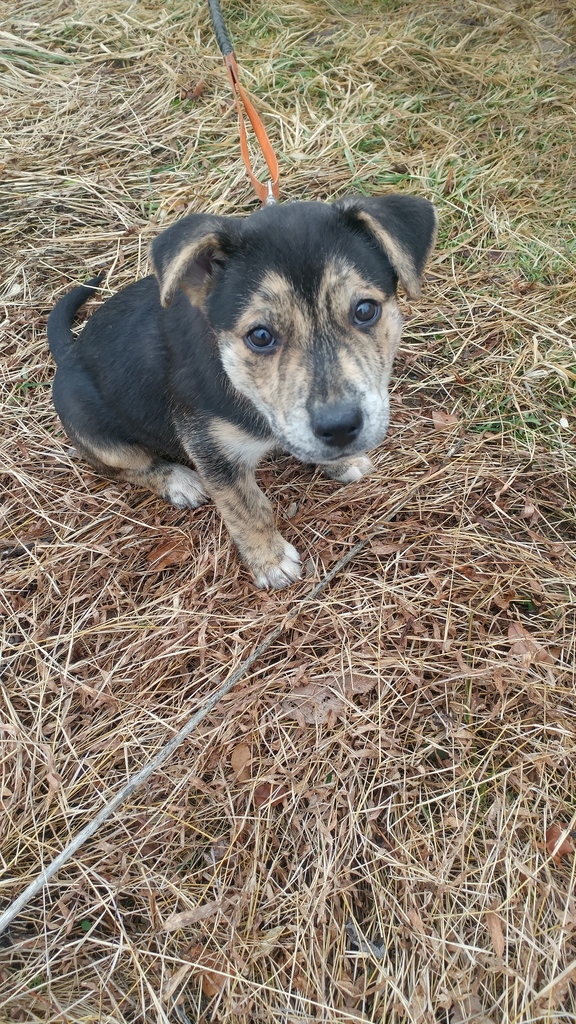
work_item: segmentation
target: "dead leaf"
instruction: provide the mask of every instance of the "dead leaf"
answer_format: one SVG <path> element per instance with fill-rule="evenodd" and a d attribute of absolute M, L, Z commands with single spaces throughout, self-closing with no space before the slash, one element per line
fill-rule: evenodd
<path fill-rule="evenodd" d="M 206 84 L 204 80 L 200 79 L 196 84 L 189 83 L 182 88 L 180 95 L 180 99 L 197 99 L 201 96 L 205 89 Z"/>
<path fill-rule="evenodd" d="M 223 955 L 214 953 L 205 955 L 200 971 L 202 976 L 202 991 L 205 997 L 210 998 L 218 994 L 223 988 L 226 981 L 226 975 L 223 970 L 225 965 Z"/>
<path fill-rule="evenodd" d="M 214 972 L 207 972 L 202 975 L 202 990 L 203 994 L 206 998 L 210 998 L 218 994 L 221 990 L 223 986 L 223 981 L 219 975 L 214 974 Z"/>
<path fill-rule="evenodd" d="M 61 780 L 60 776 L 53 772 L 48 772 L 46 776 L 46 780 L 50 789 L 54 791 L 58 790 L 61 786 Z"/>
<path fill-rule="evenodd" d="M 451 166 L 448 171 L 447 177 L 443 189 L 443 194 L 446 195 L 450 194 L 454 191 L 455 185 L 455 179 L 454 168 Z"/>
<path fill-rule="evenodd" d="M 343 713 L 346 703 L 345 698 L 353 694 L 361 694 L 369 692 L 376 687 L 379 677 L 354 671 L 345 671 L 341 675 L 329 674 L 318 676 L 308 684 L 294 689 L 280 704 L 280 710 L 286 717 L 296 720 L 301 727 L 307 724 L 319 725 L 334 724 Z"/>
<path fill-rule="evenodd" d="M 270 955 L 279 945 L 280 936 L 285 932 L 285 925 L 281 925 L 264 932 L 258 932 L 255 938 L 255 941 L 251 951 L 253 958 Z"/>
<path fill-rule="evenodd" d="M 503 957 L 505 950 L 505 940 L 500 917 L 495 911 L 489 910 L 486 914 L 486 922 L 495 952 L 498 957 Z"/>
<path fill-rule="evenodd" d="M 329 729 L 333 729 L 336 725 L 337 721 L 337 715 L 335 711 L 331 709 L 328 712 L 326 720 L 326 724 Z"/>
<path fill-rule="evenodd" d="M 443 430 L 458 424 L 458 417 L 453 414 L 436 409 L 432 409 L 431 416 L 435 430 Z"/>
<path fill-rule="evenodd" d="M 240 776 L 248 766 L 251 760 L 251 750 L 248 745 L 241 743 L 233 748 L 230 759 L 231 765 L 235 773 Z"/>
<path fill-rule="evenodd" d="M 355 1000 L 362 997 L 365 993 L 364 987 L 361 987 L 354 983 L 349 975 L 345 974 L 341 974 L 335 981 L 337 988 L 345 995 L 350 997 Z"/>
<path fill-rule="evenodd" d="M 561 860 L 563 856 L 568 856 L 574 853 L 574 848 L 567 835 L 561 841 L 561 838 L 566 829 L 561 828 L 557 823 L 552 823 L 546 832 L 545 838 L 546 848 L 548 852 L 553 859 L 557 866 L 561 866 Z"/>
<path fill-rule="evenodd" d="M 416 908 L 411 908 L 413 909 L 408 910 L 408 916 L 412 925 L 416 932 L 422 936 L 426 936 L 426 932 L 423 921 L 419 912 Z"/>
<path fill-rule="evenodd" d="M 208 950 L 202 944 L 198 943 L 188 949 L 184 955 L 189 959 L 191 968 L 197 976 L 201 977 L 202 991 L 205 997 L 210 998 L 218 994 L 222 989 L 227 979 L 226 961 L 224 955 L 220 952 L 212 952 Z"/>
<path fill-rule="evenodd" d="M 503 697 L 505 692 L 505 685 L 502 673 L 499 669 L 495 668 L 493 671 L 493 678 L 494 684 L 497 690 L 501 697 Z"/>
<path fill-rule="evenodd" d="M 370 675 L 354 671 L 344 671 L 342 679 L 344 686 L 344 690 L 346 694 L 361 694 L 368 693 L 376 687 L 379 679 L 374 675 Z"/>
<path fill-rule="evenodd" d="M 341 715 L 345 706 L 345 701 L 333 693 L 330 689 L 320 686 L 316 683 L 311 683 L 293 690 L 289 697 L 285 698 L 280 705 L 280 712 L 288 718 L 296 720 L 301 727 L 307 724 L 316 725 L 326 725 L 331 712 L 337 716 Z"/>
<path fill-rule="evenodd" d="M 190 557 L 190 550 L 187 544 L 181 538 L 172 538 L 150 551 L 146 557 L 149 564 L 154 570 L 159 571 L 171 566 L 180 565 L 187 561 Z"/>
<path fill-rule="evenodd" d="M 191 925 L 199 921 L 204 920 L 216 914 L 222 905 L 222 901 L 214 901 L 201 905 L 191 910 L 177 913 L 170 915 L 163 923 L 162 930 L 166 932 L 171 932 Z"/>
<path fill-rule="evenodd" d="M 456 997 L 457 1003 L 450 1017 L 450 1024 L 494 1024 L 494 1019 L 484 1014 L 480 1001 L 475 994 L 470 994 L 463 999 L 460 997 Z"/>
<path fill-rule="evenodd" d="M 385 555 L 398 552 L 401 549 L 402 545 L 397 542 L 384 543 L 382 542 L 372 542 L 371 549 L 374 553 L 381 555 Z"/>
<path fill-rule="evenodd" d="M 254 806 L 257 808 L 267 804 L 272 807 L 281 803 L 290 792 L 289 788 L 281 784 L 275 786 L 267 782 L 259 784 L 255 789 L 253 798 L 254 800 Z"/>
<path fill-rule="evenodd" d="M 181 984 L 189 973 L 194 969 L 194 965 L 191 963 L 183 963 L 167 981 L 162 990 L 162 1001 L 167 1003 L 176 990 Z"/>
<path fill-rule="evenodd" d="M 514 589 L 509 591 L 504 591 L 500 594 L 494 594 L 493 600 L 496 606 L 502 610 L 508 610 L 512 602 L 518 597 Z"/>
<path fill-rule="evenodd" d="M 461 828 L 461 823 L 455 815 L 449 814 L 445 814 L 442 820 L 442 823 L 445 828 Z"/>
<path fill-rule="evenodd" d="M 321 45 L 324 41 L 329 39 L 343 27 L 339 24 L 335 24 L 323 30 L 318 31 L 305 37 L 305 41 L 311 45 Z"/>
<path fill-rule="evenodd" d="M 554 659 L 550 653 L 518 622 L 511 622 L 509 626 L 508 635 L 508 639 L 511 643 L 510 653 L 521 659 L 523 665 L 528 665 L 532 663 L 554 664 Z"/>
<path fill-rule="evenodd" d="M 536 514 L 537 510 L 535 506 L 528 501 L 520 514 L 522 518 L 530 518 Z"/>
<path fill-rule="evenodd" d="M 424 1024 L 427 1018 L 428 1000 L 425 990 L 421 982 L 418 982 L 412 993 L 408 1007 L 409 1019 L 412 1024 Z"/>
<path fill-rule="evenodd" d="M 547 1010 L 554 1009 L 559 1003 L 563 1002 L 568 992 L 570 986 L 576 979 L 576 961 L 572 961 L 565 970 L 543 988 L 538 994 L 536 1002 L 542 1009 L 546 1008 Z"/>
<path fill-rule="evenodd" d="M 456 566 L 455 569 L 469 580 L 483 582 L 488 581 L 490 577 L 473 566 L 469 565 L 463 565 L 461 566 Z"/>

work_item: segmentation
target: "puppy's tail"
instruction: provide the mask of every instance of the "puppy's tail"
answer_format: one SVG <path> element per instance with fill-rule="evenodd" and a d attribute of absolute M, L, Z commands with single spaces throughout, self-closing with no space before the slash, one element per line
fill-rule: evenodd
<path fill-rule="evenodd" d="M 60 299 L 49 315 L 47 326 L 47 333 L 50 350 L 57 364 L 63 361 L 68 354 L 74 341 L 71 328 L 76 312 L 92 295 L 103 279 L 104 274 L 88 281 L 85 285 L 74 288 Z"/>

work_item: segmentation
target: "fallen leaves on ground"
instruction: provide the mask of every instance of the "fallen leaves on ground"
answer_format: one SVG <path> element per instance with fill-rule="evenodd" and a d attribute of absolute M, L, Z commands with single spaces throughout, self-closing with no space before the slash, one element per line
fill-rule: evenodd
<path fill-rule="evenodd" d="M 532 663 L 554 664 L 554 658 L 519 622 L 511 622 L 508 631 L 508 639 L 511 643 L 510 650 L 512 654 L 520 658 L 523 664 L 528 665 Z"/>
<path fill-rule="evenodd" d="M 171 932 L 186 927 L 215 915 L 222 906 L 222 902 L 219 900 L 206 903 L 187 911 L 178 912 L 171 915 L 164 921 L 162 928 L 163 932 Z"/>
<path fill-rule="evenodd" d="M 473 994 L 469 994 L 463 998 L 458 997 L 456 1005 L 450 1016 L 450 1024 L 495 1024 L 494 1019 L 484 1013 L 481 1003 L 477 995 Z"/>
<path fill-rule="evenodd" d="M 263 782 L 256 787 L 254 791 L 254 804 L 257 809 L 265 804 L 273 807 L 281 803 L 286 796 L 290 793 L 290 789 L 284 785 L 274 785 L 267 782 Z"/>
<path fill-rule="evenodd" d="M 501 920 L 498 914 L 493 909 L 486 912 L 486 922 L 495 952 L 498 957 L 503 957 L 505 950 L 505 939 Z"/>
<path fill-rule="evenodd" d="M 546 849 L 557 865 L 560 866 L 562 857 L 570 855 L 574 853 L 574 847 L 568 835 L 560 842 L 561 837 L 566 830 L 556 823 L 552 823 L 546 832 L 545 839 Z"/>
<path fill-rule="evenodd" d="M 241 743 L 235 746 L 231 753 L 230 762 L 238 780 L 241 782 L 249 778 L 250 774 L 249 766 L 251 761 L 251 749 L 247 744 Z"/>
<path fill-rule="evenodd" d="M 149 564 L 154 570 L 159 571 L 171 566 L 180 565 L 187 561 L 190 557 L 190 547 L 182 538 L 173 538 L 164 542 L 149 552 L 146 557 Z"/>
<path fill-rule="evenodd" d="M 322 725 L 328 724 L 333 726 L 344 711 L 347 699 L 354 694 L 368 693 L 377 686 L 378 680 L 377 676 L 353 672 L 344 672 L 341 677 L 331 674 L 316 677 L 306 685 L 295 688 L 280 704 L 280 713 L 290 719 L 295 719 L 301 727 L 307 724 Z"/>
<path fill-rule="evenodd" d="M 201 978 L 202 991 L 205 998 L 211 998 L 222 990 L 226 980 L 226 962 L 223 954 L 206 950 L 202 945 L 198 943 L 186 950 L 183 955 L 185 961 L 168 979 L 162 990 L 162 1001 L 166 1004 L 190 973 Z"/>
<path fill-rule="evenodd" d="M 564 1001 L 568 993 L 570 987 L 576 980 L 576 961 L 573 961 L 571 964 L 539 992 L 536 1001 L 537 1012 L 541 1013 L 543 1017 L 545 1012 L 555 1008 Z"/>
<path fill-rule="evenodd" d="M 457 425 L 459 421 L 456 415 L 438 409 L 432 409 L 431 416 L 435 431 L 444 430 L 450 427 Z"/>

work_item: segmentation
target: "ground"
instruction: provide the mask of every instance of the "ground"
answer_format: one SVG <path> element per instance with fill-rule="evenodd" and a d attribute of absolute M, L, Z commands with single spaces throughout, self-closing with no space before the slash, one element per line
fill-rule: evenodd
<path fill-rule="evenodd" d="M 3 0 L 0 67 L 3 114 L 0 197 L 6 218 L 3 234 L 1 600 L 3 645 L 0 909 L 5 908 L 278 626 L 280 634 L 184 744 L 94 835 L 13 922 L 0 947 L 0 1020 L 79 1024 L 201 1021 L 449 1023 L 576 1021 L 576 732 L 574 658 L 575 283 L 573 105 L 576 64 L 568 0 L 292 2 L 234 0 L 223 5 L 243 74 L 279 155 L 283 199 L 333 199 L 349 192 L 411 192 L 436 202 L 441 229 L 421 300 L 402 304 L 407 326 L 394 377 L 391 430 L 375 457 L 377 473 L 345 489 L 286 457 L 271 459 L 259 472 L 285 534 L 306 556 L 303 583 L 279 595 L 256 592 L 211 505 L 186 514 L 135 488 L 103 480 L 75 456 L 50 403 L 53 366 L 44 337 L 48 310 L 67 288 L 103 268 L 106 295 L 146 273 L 148 245 L 159 229 L 190 210 L 244 215 L 256 207 L 239 155 L 235 112 L 204 4 L 194 0 Z M 363 538 L 367 542 L 314 599 L 299 604 L 341 557 Z"/>

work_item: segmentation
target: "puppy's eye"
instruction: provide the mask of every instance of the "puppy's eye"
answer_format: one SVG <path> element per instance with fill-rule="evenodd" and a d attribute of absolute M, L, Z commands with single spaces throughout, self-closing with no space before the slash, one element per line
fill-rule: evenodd
<path fill-rule="evenodd" d="M 362 327 L 372 325 L 379 319 L 381 312 L 381 308 L 380 304 L 372 300 L 366 300 L 359 301 L 354 309 L 352 318 L 354 325 Z"/>
<path fill-rule="evenodd" d="M 245 342 L 249 348 L 255 351 L 262 352 L 266 351 L 269 352 L 277 348 L 280 343 L 278 338 L 274 336 L 268 328 L 259 325 L 250 330 L 245 337 Z"/>

